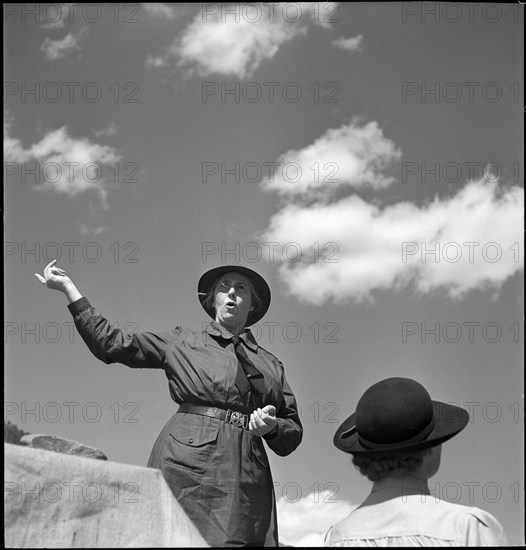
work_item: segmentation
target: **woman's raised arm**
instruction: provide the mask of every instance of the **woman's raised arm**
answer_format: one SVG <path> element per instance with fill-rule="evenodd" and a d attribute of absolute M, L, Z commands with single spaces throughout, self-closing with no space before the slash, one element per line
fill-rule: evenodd
<path fill-rule="evenodd" d="M 87 298 L 81 294 L 64 270 L 55 266 L 56 260 L 52 260 L 44 269 L 43 276 L 35 274 L 36 278 L 47 287 L 65 294 L 69 302 L 68 308 L 73 316 L 76 328 L 91 352 L 99 359 L 108 364 L 118 362 L 134 368 L 162 368 L 163 360 L 166 350 L 173 342 L 176 337 L 174 330 L 163 335 L 140 331 L 129 334 L 113 325 L 98 311 L 91 305 Z"/>

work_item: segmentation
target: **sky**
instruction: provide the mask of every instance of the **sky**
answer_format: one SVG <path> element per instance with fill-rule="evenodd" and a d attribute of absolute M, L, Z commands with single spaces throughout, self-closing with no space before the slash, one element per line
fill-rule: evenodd
<path fill-rule="evenodd" d="M 523 6 L 518 4 L 388 3 L 321 3 L 251 4 L 4 4 L 4 329 L 5 359 L 4 418 L 27 432 L 60 435 L 101 449 L 113 461 L 145 466 L 157 434 L 175 411 L 163 372 L 103 364 L 92 356 L 74 328 L 64 295 L 44 288 L 34 277 L 54 258 L 97 309 L 125 332 L 162 331 L 180 325 L 200 331 L 209 321 L 195 294 L 200 274 L 221 264 L 248 266 L 266 277 L 272 292 L 271 308 L 253 330 L 260 344 L 280 358 L 299 405 L 305 434 L 301 446 L 286 458 L 269 453 L 277 499 L 281 543 L 297 546 L 321 545 L 326 530 L 366 498 L 371 485 L 331 443 L 338 425 L 354 412 L 358 399 L 371 384 L 392 376 L 410 377 L 425 385 L 433 399 L 461 406 L 471 414 L 464 432 L 444 445 L 441 469 L 429 482 L 432 495 L 487 510 L 501 522 L 512 546 L 524 543 L 523 206 Z"/>

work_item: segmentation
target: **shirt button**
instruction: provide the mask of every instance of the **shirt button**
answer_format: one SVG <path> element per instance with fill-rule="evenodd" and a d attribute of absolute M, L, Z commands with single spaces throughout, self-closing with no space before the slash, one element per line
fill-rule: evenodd
<path fill-rule="evenodd" d="M 191 438 L 189 438 L 188 441 L 189 444 L 192 444 L 193 443 L 193 439 Z"/>

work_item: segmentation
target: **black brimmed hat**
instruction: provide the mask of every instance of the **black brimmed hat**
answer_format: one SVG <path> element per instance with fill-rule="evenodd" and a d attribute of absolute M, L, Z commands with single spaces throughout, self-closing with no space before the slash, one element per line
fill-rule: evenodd
<path fill-rule="evenodd" d="M 380 456 L 403 452 L 415 452 L 441 444 L 459 433 L 468 424 L 469 416 L 467 411 L 460 407 L 432 400 L 426 389 L 420 384 L 412 379 L 395 377 L 383 380 L 370 387 L 359 400 L 355 412 L 340 425 L 334 437 L 334 444 L 340 450 L 355 455 Z"/>
<path fill-rule="evenodd" d="M 198 283 L 198 294 L 199 300 L 203 308 L 212 319 L 215 319 L 216 313 L 214 307 L 207 307 L 204 302 L 209 291 L 211 290 L 217 279 L 226 273 L 235 272 L 245 276 L 249 279 L 253 285 L 256 292 L 262 301 L 262 306 L 250 312 L 245 325 L 247 327 L 256 323 L 265 315 L 269 307 L 271 298 L 270 288 L 264 279 L 257 273 L 249 268 L 233 265 L 215 267 L 202 275 Z M 255 305 L 253 300 L 252 304 Z"/>

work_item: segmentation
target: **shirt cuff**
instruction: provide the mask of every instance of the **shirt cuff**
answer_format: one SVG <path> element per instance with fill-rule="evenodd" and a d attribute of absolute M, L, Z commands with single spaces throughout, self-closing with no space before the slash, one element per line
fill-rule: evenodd
<path fill-rule="evenodd" d="M 82 297 L 77 300 L 71 303 L 67 306 L 73 316 L 90 307 L 91 307 L 91 305 L 89 301 L 86 297 Z"/>
<path fill-rule="evenodd" d="M 273 441 L 278 438 L 278 436 L 280 432 L 280 427 L 279 420 L 278 422 L 273 430 L 264 435 L 263 438 L 268 441 Z"/>

